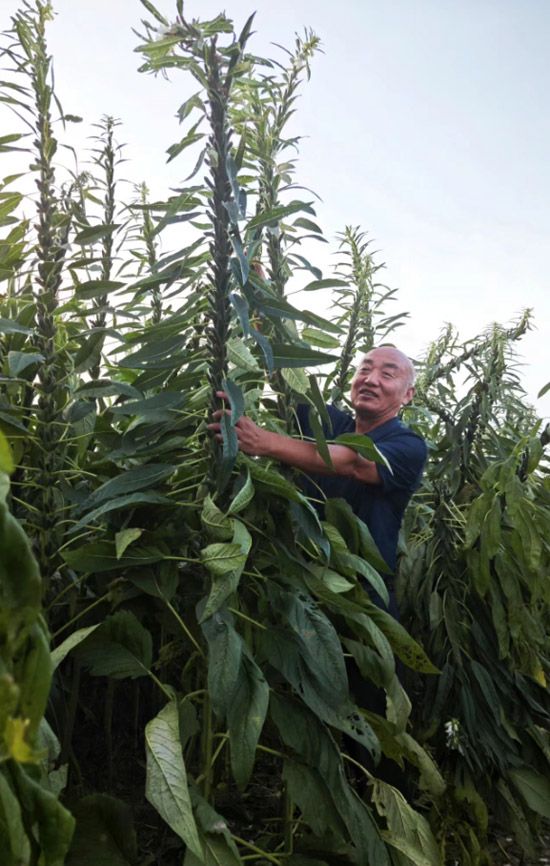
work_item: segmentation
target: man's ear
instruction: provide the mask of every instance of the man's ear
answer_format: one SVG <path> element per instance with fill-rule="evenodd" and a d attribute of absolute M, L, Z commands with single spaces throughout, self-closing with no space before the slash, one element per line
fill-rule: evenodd
<path fill-rule="evenodd" d="M 413 386 L 409 386 L 409 387 L 405 393 L 405 395 L 402 404 L 404 406 L 410 403 L 412 400 L 414 396 L 415 392 L 415 387 Z"/>

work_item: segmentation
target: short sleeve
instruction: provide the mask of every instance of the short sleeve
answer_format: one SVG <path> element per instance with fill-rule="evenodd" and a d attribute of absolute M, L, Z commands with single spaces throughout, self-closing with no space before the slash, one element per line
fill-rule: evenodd
<path fill-rule="evenodd" d="M 391 473 L 384 465 L 378 464 L 378 470 L 382 483 L 385 492 L 390 493 L 396 491 L 405 491 L 412 494 L 419 486 L 427 455 L 427 448 L 424 440 L 415 434 L 407 431 L 397 436 L 375 444 L 386 458 L 391 466 Z"/>

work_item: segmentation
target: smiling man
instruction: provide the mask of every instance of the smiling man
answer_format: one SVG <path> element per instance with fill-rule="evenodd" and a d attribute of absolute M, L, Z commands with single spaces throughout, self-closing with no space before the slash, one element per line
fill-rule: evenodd
<path fill-rule="evenodd" d="M 355 415 L 344 412 L 331 405 L 327 407 L 333 430 L 324 429 L 328 439 L 350 432 L 368 435 L 387 459 L 392 469 L 368 460 L 346 446 L 333 444 L 329 446 L 333 469 L 328 468 L 315 445 L 308 419 L 308 406 L 298 406 L 297 414 L 303 439 L 291 437 L 264 429 L 244 415 L 236 424 L 239 447 L 245 454 L 269 457 L 293 466 L 306 474 L 302 485 L 305 493 L 317 499 L 321 490 L 327 499 L 340 497 L 346 500 L 358 517 L 366 523 L 384 559 L 393 573 L 396 564 L 398 535 L 406 504 L 420 483 L 427 452 L 424 440 L 409 429 L 398 417 L 401 407 L 409 403 L 414 395 L 414 367 L 406 355 L 394 347 L 384 346 L 369 351 L 361 360 L 351 384 L 351 402 Z M 397 614 L 391 576 L 386 575 L 390 596 L 390 612 Z M 220 409 L 209 428 L 221 439 L 219 423 Z"/>

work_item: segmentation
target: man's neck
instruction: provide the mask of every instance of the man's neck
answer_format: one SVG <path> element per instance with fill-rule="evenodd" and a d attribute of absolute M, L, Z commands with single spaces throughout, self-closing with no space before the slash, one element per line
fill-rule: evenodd
<path fill-rule="evenodd" d="M 355 419 L 355 433 L 363 435 L 367 435 L 376 428 L 397 417 L 397 414 L 388 414 L 377 417 L 367 416 L 360 414 L 356 414 Z"/>

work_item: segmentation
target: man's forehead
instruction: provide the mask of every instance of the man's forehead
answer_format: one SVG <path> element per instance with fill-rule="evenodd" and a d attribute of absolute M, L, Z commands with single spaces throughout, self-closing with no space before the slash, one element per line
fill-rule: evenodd
<path fill-rule="evenodd" d="M 371 365 L 377 362 L 380 363 L 380 366 L 394 369 L 408 369 L 410 366 L 410 360 L 399 350 L 387 347 L 389 348 L 380 348 L 372 350 L 362 357 L 359 366 Z"/>

